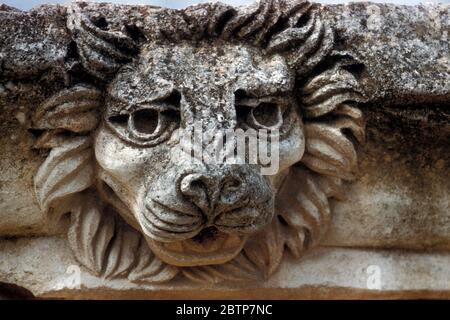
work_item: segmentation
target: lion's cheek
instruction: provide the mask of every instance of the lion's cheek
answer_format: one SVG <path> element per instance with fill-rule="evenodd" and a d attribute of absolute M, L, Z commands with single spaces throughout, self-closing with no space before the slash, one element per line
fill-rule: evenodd
<path fill-rule="evenodd" d="M 269 175 L 267 177 L 269 180 L 274 191 L 278 189 L 286 176 L 289 172 L 289 168 L 294 165 L 301 160 L 305 151 L 305 139 L 303 131 L 303 127 L 302 123 L 300 119 L 298 119 L 295 124 L 294 128 L 292 128 L 288 136 L 281 140 L 278 145 L 279 145 L 278 154 L 279 154 L 278 161 L 278 169 L 275 174 Z"/>
<path fill-rule="evenodd" d="M 279 172 L 281 172 L 300 161 L 303 156 L 305 149 L 305 139 L 303 131 L 303 127 L 300 120 L 298 120 L 295 126 L 291 130 L 288 136 L 279 142 Z"/>
<path fill-rule="evenodd" d="M 102 128 L 100 128 L 96 134 L 94 143 L 95 157 L 99 166 L 108 174 L 114 177 L 114 179 L 119 181 L 129 186 L 135 186 L 137 189 L 141 187 L 142 178 L 145 172 L 145 163 L 148 156 L 144 150 L 130 147 L 123 142 L 119 138 Z"/>

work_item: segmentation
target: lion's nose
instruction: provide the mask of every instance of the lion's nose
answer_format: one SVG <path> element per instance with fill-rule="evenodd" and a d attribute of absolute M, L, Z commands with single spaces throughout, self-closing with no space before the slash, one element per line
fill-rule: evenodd
<path fill-rule="evenodd" d="M 180 190 L 183 195 L 194 204 L 209 218 L 215 216 L 221 212 L 234 209 L 244 205 L 244 197 L 245 199 L 247 194 L 245 184 L 239 176 L 220 176 L 202 173 L 193 173 L 184 176 L 181 180 L 180 185 Z"/>

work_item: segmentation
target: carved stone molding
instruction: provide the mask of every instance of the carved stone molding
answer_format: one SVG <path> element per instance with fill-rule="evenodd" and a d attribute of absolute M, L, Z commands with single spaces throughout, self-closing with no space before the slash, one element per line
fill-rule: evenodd
<path fill-rule="evenodd" d="M 47 36 L 29 36 L 23 25 L 14 26 L 14 32 L 23 44 L 6 37 L 1 42 L 0 105 L 6 109 L 11 105 L 26 106 L 15 115 L 21 125 L 23 157 L 34 160 L 32 169 L 22 171 L 22 179 L 34 193 L 28 197 L 37 204 L 45 222 L 44 235 L 61 235 L 84 272 L 104 281 L 122 281 L 139 286 L 165 285 L 180 281 L 202 285 L 254 285 L 269 281 L 287 260 L 289 268 L 299 264 L 321 244 L 331 247 L 337 242 L 329 229 L 333 224 L 336 207 L 354 204 L 359 190 L 352 187 L 361 176 L 368 191 L 375 170 L 358 174 L 358 158 L 367 159 L 375 139 L 388 139 L 371 131 L 371 146 L 366 148 L 366 114 L 372 122 L 380 120 L 374 114 L 383 106 L 416 99 L 432 104 L 448 101 L 448 82 L 424 80 L 415 87 L 410 69 L 402 89 L 387 76 L 383 84 L 377 65 L 364 41 L 355 34 L 353 22 L 340 22 L 353 14 L 301 0 L 263 0 L 249 6 L 234 7 L 220 3 L 205 3 L 178 10 L 145 6 L 141 7 L 79 2 L 61 6 L 44 7 L 46 14 L 56 18 L 51 22 L 28 14 L 29 24 L 48 32 Z M 183 137 L 195 134 L 196 129 L 226 137 L 228 130 L 251 130 L 275 133 L 279 148 L 278 170 L 273 175 L 263 175 L 261 161 L 248 164 L 206 163 L 196 158 L 195 153 L 179 151 Z M 0 11 L 5 24 L 23 14 L 3 5 Z M 35 64 L 26 59 L 23 49 L 34 50 Z M 439 76 L 445 79 L 445 68 L 438 64 Z M 211 141 L 204 140 L 199 146 L 207 149 Z M 439 170 L 447 171 L 445 159 Z M 349 26 L 346 34 L 341 24 Z M 422 93 L 428 85 L 428 95 Z"/>

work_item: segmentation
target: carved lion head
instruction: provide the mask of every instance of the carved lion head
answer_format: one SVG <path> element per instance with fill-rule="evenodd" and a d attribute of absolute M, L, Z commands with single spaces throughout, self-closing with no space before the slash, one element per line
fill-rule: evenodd
<path fill-rule="evenodd" d="M 348 134 L 363 140 L 362 114 L 354 105 L 362 99 L 354 70 L 355 61 L 349 54 L 333 50 L 333 31 L 320 20 L 320 9 L 305 2 L 287 2 L 273 0 L 238 9 L 220 4 L 204 4 L 181 10 L 147 8 L 148 12 L 139 11 L 138 23 L 131 25 L 103 11 L 101 5 L 75 4 L 68 9 L 68 25 L 78 52 L 71 60 L 72 85 L 43 102 L 34 115 L 34 127 L 45 131 L 36 142 L 36 147 L 52 149 L 35 177 L 36 194 L 41 205 L 53 222 L 70 212 L 68 239 L 75 256 L 81 264 L 100 277 L 128 277 L 131 281 L 153 282 L 167 281 L 180 273 L 193 280 L 210 282 L 257 279 L 271 275 L 280 263 L 285 246 L 297 257 L 321 238 L 330 219 L 329 197 L 342 197 L 341 182 L 352 178 L 356 168 L 356 152 Z M 224 136 L 231 130 L 261 129 L 276 132 L 279 140 L 279 169 L 274 175 L 261 175 L 261 163 L 243 164 L 207 163 L 187 152 L 174 153 L 183 137 L 199 130 Z M 212 142 L 205 138 L 199 146 L 205 148 Z"/>

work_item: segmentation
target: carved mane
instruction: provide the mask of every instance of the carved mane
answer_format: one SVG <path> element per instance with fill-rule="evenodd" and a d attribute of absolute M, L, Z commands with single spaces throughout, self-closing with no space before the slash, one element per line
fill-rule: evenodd
<path fill-rule="evenodd" d="M 81 63 L 83 72 L 90 75 L 90 84 L 78 82 L 51 97 L 38 107 L 33 119 L 34 128 L 45 130 L 34 147 L 52 149 L 35 177 L 35 191 L 42 210 L 48 213 L 49 221 L 57 221 L 64 213 L 71 212 L 68 240 L 77 260 L 90 271 L 107 278 L 126 277 L 132 281 L 149 283 L 167 281 L 181 273 L 187 278 L 201 282 L 239 281 L 266 278 L 276 271 L 282 259 L 285 247 L 297 258 L 320 241 L 327 229 L 331 216 L 329 198 L 344 199 L 342 181 L 353 179 L 357 168 L 357 155 L 349 133 L 362 143 L 364 137 L 364 125 L 361 111 L 356 107 L 356 103 L 363 101 L 356 76 L 350 71 L 357 62 L 349 53 L 334 51 L 334 31 L 320 19 L 320 7 L 303 1 L 267 0 L 248 7 L 234 8 L 220 3 L 196 5 L 182 10 L 153 9 L 154 22 L 145 29 L 123 25 L 124 28 L 115 30 L 99 27 L 97 17 L 90 16 L 88 3 L 75 3 L 68 8 L 67 24 L 77 47 L 78 56 L 75 63 Z M 259 47 L 267 54 L 282 54 L 290 68 L 296 72 L 297 81 L 296 92 L 305 125 L 306 149 L 302 160 L 292 167 L 276 198 L 275 216 L 271 224 L 257 237 L 249 240 L 240 255 L 225 264 L 193 267 L 174 267 L 161 262 L 151 251 L 140 233 L 124 222 L 99 195 L 96 186 L 96 165 L 93 152 L 91 134 L 97 126 L 104 97 L 100 87 L 110 80 L 121 66 L 135 59 L 140 47 L 147 41 L 163 41 L 176 42 L 182 40 L 200 41 L 208 39 L 239 42 Z M 169 17 L 172 23 L 157 23 Z M 297 187 L 302 180 L 302 188 Z"/>

